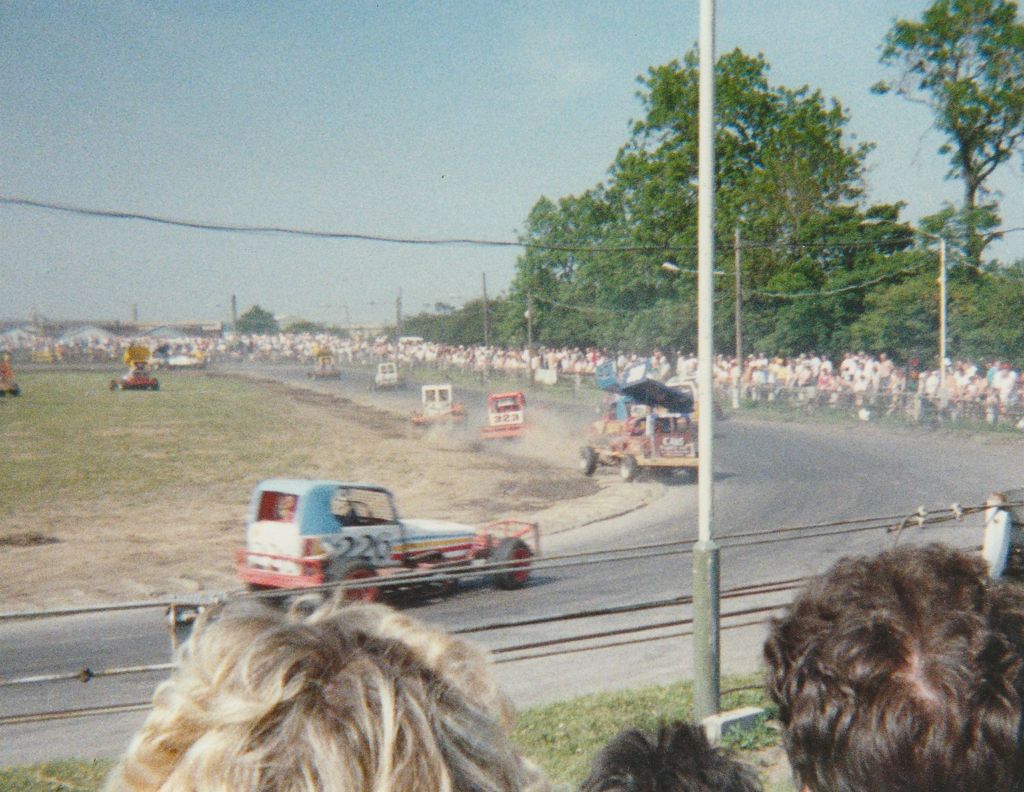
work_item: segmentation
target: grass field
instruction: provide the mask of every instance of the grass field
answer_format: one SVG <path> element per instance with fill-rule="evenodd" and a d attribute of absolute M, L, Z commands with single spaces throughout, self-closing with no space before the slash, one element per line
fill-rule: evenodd
<path fill-rule="evenodd" d="M 514 738 L 523 751 L 543 767 L 551 781 L 563 789 L 575 789 L 585 776 L 591 760 L 597 750 L 624 728 L 654 729 L 662 722 L 690 719 L 691 689 L 688 682 L 616 693 L 592 695 L 523 711 L 520 715 Z M 0 790 L 7 792 L 93 792 L 101 787 L 103 778 L 113 763 L 107 760 L 52 762 L 38 765 L 0 770 Z M 766 792 L 794 792 L 780 761 L 777 732 L 768 724 L 726 743 L 742 758 L 755 766 L 764 779 Z M 764 694 L 757 689 L 723 693 L 722 705 L 725 709 L 748 705 L 767 706 Z M 760 683 L 756 677 L 746 676 L 723 680 L 723 689 L 745 688 Z"/>
<path fill-rule="evenodd" d="M 274 440 L 287 409 L 281 399 L 234 380 L 185 375 L 164 379 L 162 392 L 109 392 L 110 373 L 47 372 L 18 375 L 23 396 L 0 403 L 0 424 L 6 452 L 0 455 L 0 517 L 51 504 L 55 495 L 72 502 L 137 493 L 154 498 L 169 489 L 258 475 L 270 457 L 284 465 L 306 464 L 314 442 L 293 442 L 283 449 Z M 301 427 L 290 427 L 289 434 L 302 433 Z"/>

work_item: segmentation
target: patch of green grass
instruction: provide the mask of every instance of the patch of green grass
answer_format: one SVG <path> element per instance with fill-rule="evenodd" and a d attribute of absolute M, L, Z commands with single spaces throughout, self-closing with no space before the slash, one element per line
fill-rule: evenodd
<path fill-rule="evenodd" d="M 109 390 L 110 373 L 56 372 L 25 373 L 18 378 L 23 395 L 0 402 L 0 433 L 5 447 L 0 457 L 0 517 L 58 504 L 136 492 L 150 499 L 171 487 L 202 485 L 256 473 L 268 459 L 285 460 L 296 453 L 307 457 L 315 444 L 291 442 L 281 449 L 277 435 L 293 409 L 286 398 L 247 382 L 187 374 L 160 376 L 160 391 L 121 392 Z M 289 436 L 302 433 L 289 426 Z"/>
<path fill-rule="evenodd" d="M 647 731 L 656 730 L 660 724 L 677 720 L 692 721 L 692 686 L 689 681 L 670 685 L 591 695 L 521 711 L 514 737 L 523 752 L 542 766 L 553 783 L 576 787 L 585 777 L 595 753 L 624 728 L 637 728 Z M 728 710 L 746 706 L 764 707 L 769 718 L 775 713 L 764 693 L 760 675 L 729 677 L 723 682 L 722 709 Z M 778 732 L 763 722 L 754 731 L 728 738 L 725 743 L 741 757 L 778 743 Z"/>
<path fill-rule="evenodd" d="M 528 709 L 520 713 L 514 737 L 521 750 L 541 765 L 553 783 L 565 789 L 575 789 L 585 777 L 595 753 L 622 730 L 628 728 L 655 730 L 661 723 L 677 720 L 691 720 L 692 690 L 689 681 L 670 685 L 591 695 Z M 0 769 L 0 790 L 8 792 L 95 792 L 114 763 L 108 760 L 54 762 L 17 768 Z M 746 675 L 723 679 L 722 709 L 727 710 L 745 706 L 762 706 L 770 717 L 775 714 L 761 687 L 759 675 Z M 778 732 L 765 723 L 750 732 L 725 741 L 741 758 L 754 762 L 755 752 L 778 743 Z M 768 792 L 794 792 L 790 784 L 768 786 Z"/>
<path fill-rule="evenodd" d="M 74 760 L 70 761 L 51 762 L 19 768 L 0 769 L 0 790 L 7 792 L 93 792 L 101 787 L 104 779 L 113 765 L 112 760 L 96 760 L 82 761 Z"/>

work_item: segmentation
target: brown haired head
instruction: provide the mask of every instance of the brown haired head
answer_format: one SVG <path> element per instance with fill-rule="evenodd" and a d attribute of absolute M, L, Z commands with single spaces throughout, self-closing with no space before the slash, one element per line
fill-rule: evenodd
<path fill-rule="evenodd" d="M 634 729 L 623 731 L 599 752 L 593 762 L 590 773 L 580 788 L 580 792 L 760 792 L 761 786 L 753 769 L 737 760 L 725 750 L 711 746 L 702 728 L 681 722 L 661 726 L 653 740 L 642 732 Z"/>
<path fill-rule="evenodd" d="M 1000 791 L 1014 789 L 1018 772 L 1024 597 L 1015 590 L 990 583 L 981 558 L 939 545 L 904 547 L 869 557 L 845 558 L 808 584 L 781 619 L 774 619 L 764 649 L 768 670 L 768 692 L 778 706 L 790 762 L 799 781 L 814 791 L 937 792 Z"/>

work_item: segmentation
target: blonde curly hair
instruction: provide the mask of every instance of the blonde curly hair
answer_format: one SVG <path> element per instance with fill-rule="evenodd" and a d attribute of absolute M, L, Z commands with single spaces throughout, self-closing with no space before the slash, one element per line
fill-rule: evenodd
<path fill-rule="evenodd" d="M 153 711 L 106 782 L 105 792 L 179 791 L 258 792 L 396 792 L 427 790 L 442 792 L 546 792 L 550 787 L 538 769 L 520 755 L 509 737 L 514 711 L 493 680 L 488 655 L 477 646 L 431 629 L 383 605 L 327 603 L 310 613 L 296 607 L 286 612 L 243 600 L 201 617 L 190 640 L 179 649 L 176 670 L 154 692 Z"/>

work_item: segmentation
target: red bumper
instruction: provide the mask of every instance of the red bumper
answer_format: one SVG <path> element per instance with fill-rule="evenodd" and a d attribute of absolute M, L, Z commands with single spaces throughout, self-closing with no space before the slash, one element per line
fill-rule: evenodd
<path fill-rule="evenodd" d="M 253 552 L 240 548 L 235 555 L 237 575 L 242 581 L 255 586 L 274 588 L 299 588 L 319 586 L 325 582 L 323 567 L 321 559 L 284 556 Z M 271 561 L 283 561 L 296 566 L 299 570 L 298 574 L 288 574 L 269 568 Z"/>

